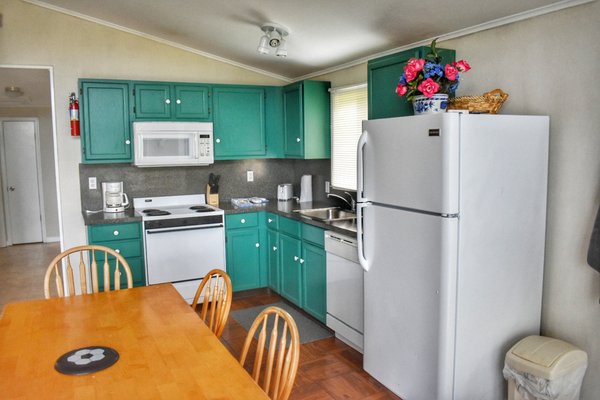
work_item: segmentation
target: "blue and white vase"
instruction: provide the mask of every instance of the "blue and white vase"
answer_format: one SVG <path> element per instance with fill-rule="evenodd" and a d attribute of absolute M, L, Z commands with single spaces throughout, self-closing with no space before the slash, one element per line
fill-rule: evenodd
<path fill-rule="evenodd" d="M 431 97 L 427 97 L 423 95 L 418 95 L 413 98 L 413 107 L 415 115 L 420 115 L 438 113 L 445 112 L 447 108 L 448 102 L 448 94 L 435 94 Z"/>

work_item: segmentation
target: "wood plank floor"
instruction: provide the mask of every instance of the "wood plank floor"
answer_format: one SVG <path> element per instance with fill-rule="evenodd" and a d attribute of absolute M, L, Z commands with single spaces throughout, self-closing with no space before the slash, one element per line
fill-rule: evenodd
<path fill-rule="evenodd" d="M 368 400 L 400 399 L 367 374 L 362 368 L 362 355 L 336 338 L 329 338 L 301 345 L 299 371 L 289 400 L 351 400 L 355 399 Z M 258 289 L 234 294 L 232 310 L 247 308 L 283 301 L 280 296 L 267 289 Z M 247 333 L 245 329 L 230 317 L 221 339 L 235 357 L 239 357 Z"/>

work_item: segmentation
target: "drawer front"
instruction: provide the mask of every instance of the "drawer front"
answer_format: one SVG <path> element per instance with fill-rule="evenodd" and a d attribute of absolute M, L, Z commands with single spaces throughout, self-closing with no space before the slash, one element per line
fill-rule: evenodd
<path fill-rule="evenodd" d="M 321 247 L 324 247 L 324 229 L 320 228 L 307 224 L 302 224 L 302 239 L 305 241 L 313 242 L 312 243 Z"/>
<path fill-rule="evenodd" d="M 234 214 L 226 215 L 226 228 L 229 229 L 243 228 L 252 227 L 258 227 L 258 213 L 244 213 L 242 214 Z"/>
<path fill-rule="evenodd" d="M 130 257 L 140 257 L 142 254 L 142 248 L 140 240 L 125 240 L 121 241 L 95 242 L 94 244 L 108 247 L 113 249 L 123 256 L 128 262 Z M 103 260 L 103 253 L 97 253 L 102 255 Z"/>
<path fill-rule="evenodd" d="M 108 241 L 130 239 L 141 239 L 141 224 L 136 222 L 137 223 L 121 224 L 114 224 L 96 225 L 90 226 L 89 233 L 89 243 L 97 243 L 101 241 Z"/>
<path fill-rule="evenodd" d="M 298 221 L 283 217 L 279 217 L 279 231 L 283 233 L 287 234 L 293 237 L 300 238 L 301 236 L 301 229 L 302 223 Z"/>
<path fill-rule="evenodd" d="M 266 225 L 268 229 L 278 230 L 279 224 L 279 216 L 276 214 L 271 213 L 267 212 L 266 215 Z"/>

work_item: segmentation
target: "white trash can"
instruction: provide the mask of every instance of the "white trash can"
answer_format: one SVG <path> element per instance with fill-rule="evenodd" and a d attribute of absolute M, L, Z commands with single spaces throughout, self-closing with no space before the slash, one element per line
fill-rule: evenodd
<path fill-rule="evenodd" d="M 506 354 L 503 374 L 508 383 L 508 400 L 579 400 L 581 384 L 587 367 L 587 354 L 569 343 L 557 339 L 540 336 L 529 336 L 516 343 Z"/>

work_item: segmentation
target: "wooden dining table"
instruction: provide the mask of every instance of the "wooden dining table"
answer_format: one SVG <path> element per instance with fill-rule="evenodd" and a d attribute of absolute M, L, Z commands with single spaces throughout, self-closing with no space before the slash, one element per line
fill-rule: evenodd
<path fill-rule="evenodd" d="M 7 304 L 0 322 L 0 399 L 257 399 L 269 399 L 266 395 L 219 340 L 169 283 L 110 292 Z M 104 370 L 84 375 L 66 375 L 55 370 L 55 363 L 59 357 L 71 350 L 89 346 L 105 346 L 115 349 L 119 354 L 118 361 Z"/>

